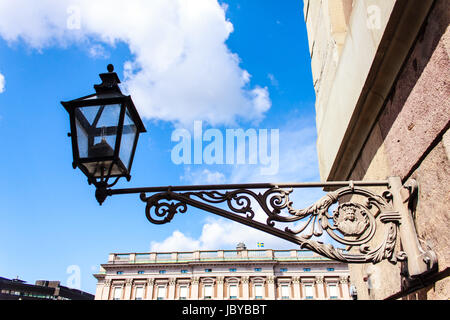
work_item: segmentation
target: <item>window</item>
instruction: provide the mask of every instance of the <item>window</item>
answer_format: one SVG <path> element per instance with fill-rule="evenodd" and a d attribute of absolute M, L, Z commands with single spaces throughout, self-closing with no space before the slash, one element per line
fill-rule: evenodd
<path fill-rule="evenodd" d="M 338 299 L 338 289 L 336 284 L 329 284 L 328 287 L 329 295 L 330 299 Z"/>
<path fill-rule="evenodd" d="M 263 299 L 264 294 L 263 293 L 263 289 L 264 289 L 262 284 L 255 284 L 254 288 L 255 290 L 255 299 Z"/>
<path fill-rule="evenodd" d="M 311 268 L 304 268 L 303 271 L 306 272 L 310 272 L 311 270 Z"/>
<path fill-rule="evenodd" d="M 188 291 L 188 287 L 186 286 L 180 286 L 180 295 L 179 299 L 181 300 L 185 300 L 187 299 Z"/>
<path fill-rule="evenodd" d="M 145 272 L 141 270 L 136 273 L 140 274 L 144 274 Z"/>
<path fill-rule="evenodd" d="M 166 297 L 166 287 L 164 286 L 158 286 L 157 300 L 164 300 Z"/>
<path fill-rule="evenodd" d="M 117 271 L 116 274 L 118 275 L 122 275 L 123 273 L 123 271 Z"/>
<path fill-rule="evenodd" d="M 181 273 L 184 274 L 188 273 L 188 270 L 183 270 L 185 269 L 181 270 Z"/>
<path fill-rule="evenodd" d="M 312 284 L 306 284 L 305 287 L 305 295 L 306 299 L 314 299 L 314 289 Z"/>
<path fill-rule="evenodd" d="M 230 267 L 229 272 L 235 272 L 238 270 L 235 268 L 231 268 Z"/>
<path fill-rule="evenodd" d="M 161 270 L 160 269 L 159 274 L 166 274 L 166 270 Z"/>
<path fill-rule="evenodd" d="M 205 284 L 204 287 L 204 298 L 207 299 L 211 299 L 213 295 L 213 286 L 210 284 Z"/>
<path fill-rule="evenodd" d="M 144 294 L 144 288 L 142 287 L 136 287 L 135 292 L 135 300 L 143 300 Z"/>
<path fill-rule="evenodd" d="M 230 284 L 229 289 L 229 298 L 232 299 L 237 299 L 238 297 L 238 288 L 237 284 Z"/>
<path fill-rule="evenodd" d="M 261 272 L 262 270 L 262 268 L 254 268 L 254 271 L 257 272 Z"/>
<path fill-rule="evenodd" d="M 115 256 L 116 260 L 129 260 L 129 254 L 118 254 Z"/>
<path fill-rule="evenodd" d="M 113 300 L 121 300 L 122 296 L 122 288 L 120 287 L 115 287 L 114 290 Z"/>
<path fill-rule="evenodd" d="M 284 299 L 289 299 L 290 297 L 289 286 L 288 284 L 285 284 L 281 285 L 281 298 Z"/>
<path fill-rule="evenodd" d="M 286 268 L 280 268 L 280 272 L 286 272 L 289 270 Z"/>
<path fill-rule="evenodd" d="M 327 271 L 331 272 L 336 270 L 333 268 L 327 268 Z"/>
<path fill-rule="evenodd" d="M 212 269 L 205 269 L 206 274 L 207 273 L 212 272 Z"/>

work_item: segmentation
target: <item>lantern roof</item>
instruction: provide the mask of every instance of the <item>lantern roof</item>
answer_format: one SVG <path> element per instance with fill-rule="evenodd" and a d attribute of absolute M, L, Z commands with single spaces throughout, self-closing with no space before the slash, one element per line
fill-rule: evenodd
<path fill-rule="evenodd" d="M 94 85 L 95 93 L 79 98 L 73 100 L 62 102 L 61 103 L 69 114 L 73 108 L 81 107 L 85 106 L 104 105 L 123 103 L 127 103 L 127 108 L 139 132 L 147 132 L 140 116 L 132 100 L 131 96 L 122 93 L 118 85 L 120 82 L 118 75 L 114 72 L 114 68 L 112 64 L 109 64 L 107 73 L 102 73 L 99 75 L 102 81 L 102 83 L 98 85 Z"/>

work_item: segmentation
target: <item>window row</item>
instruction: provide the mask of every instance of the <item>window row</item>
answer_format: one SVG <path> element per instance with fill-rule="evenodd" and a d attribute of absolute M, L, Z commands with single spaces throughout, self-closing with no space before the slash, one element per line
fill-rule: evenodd
<path fill-rule="evenodd" d="M 243 295 L 238 283 L 229 283 L 226 285 L 227 291 L 226 299 L 237 299 Z M 252 286 L 252 292 L 251 297 L 255 299 L 262 299 L 267 298 L 266 286 L 262 283 L 254 283 Z M 317 289 L 313 283 L 302 283 L 302 296 L 306 299 L 315 299 L 317 296 Z M 291 284 L 287 283 L 279 283 L 278 290 L 277 296 L 282 299 L 289 299 L 293 298 Z M 202 283 L 201 299 L 212 299 L 215 297 L 214 293 L 215 287 L 214 283 Z M 168 297 L 168 286 L 164 284 L 162 285 L 155 285 L 154 290 L 156 291 L 154 297 L 158 300 L 166 300 Z M 326 286 L 328 299 L 339 299 L 339 288 L 337 283 L 328 283 Z M 189 299 L 189 284 L 180 284 L 178 287 L 177 299 L 184 300 Z M 145 287 L 142 285 L 137 285 L 134 290 L 134 300 L 143 300 L 145 295 Z M 113 300 L 121 300 L 123 297 L 123 287 L 118 286 L 113 288 Z"/>
<path fill-rule="evenodd" d="M 189 270 L 184 269 L 180 269 L 180 273 L 184 274 L 189 273 Z M 259 268 L 257 267 L 252 270 L 255 272 L 261 272 L 263 268 Z M 237 268 L 229 268 L 228 271 L 231 272 L 237 272 Z M 280 268 L 279 271 L 282 272 L 288 272 L 288 268 Z M 305 272 L 311 272 L 312 268 L 303 268 L 304 273 Z M 159 270 L 159 274 L 166 274 L 167 270 Z M 204 272 L 208 273 L 212 272 L 212 269 L 207 268 L 209 269 L 204 269 Z M 327 268 L 327 272 L 332 272 L 336 270 L 333 268 Z M 145 271 L 141 270 L 137 271 L 137 274 L 145 274 Z M 125 273 L 122 271 L 117 271 L 116 274 L 121 275 Z"/>
<path fill-rule="evenodd" d="M 255 272 L 262 272 L 262 268 L 256 267 L 252 269 Z M 179 271 L 183 274 L 189 273 L 189 270 L 183 269 Z M 237 268 L 229 268 L 228 271 L 231 272 L 237 272 Z M 204 270 L 205 273 L 209 273 L 212 272 L 212 269 L 209 268 L 205 269 Z M 288 270 L 288 268 L 280 268 L 279 271 L 282 272 L 287 272 Z M 167 270 L 159 270 L 159 274 L 166 274 L 167 272 Z M 137 274 L 145 274 L 145 271 L 141 270 L 137 271 Z M 117 271 L 116 274 L 119 275 L 123 275 L 124 273 L 124 271 Z M 311 269 L 309 268 L 304 268 L 304 272 L 311 271 Z M 334 269 L 332 270 L 327 270 L 330 271 L 334 271 Z"/>

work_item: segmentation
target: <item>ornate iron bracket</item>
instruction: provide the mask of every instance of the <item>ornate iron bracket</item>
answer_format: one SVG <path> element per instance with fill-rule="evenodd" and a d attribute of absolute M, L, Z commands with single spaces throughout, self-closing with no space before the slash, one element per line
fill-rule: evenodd
<path fill-rule="evenodd" d="M 378 263 L 386 259 L 394 264 L 398 261 L 407 261 L 409 277 L 417 277 L 433 270 L 437 263 L 436 255 L 430 250 L 423 250 L 418 240 L 409 204 L 417 194 L 413 183 L 403 186 L 399 177 L 392 177 L 388 181 L 368 182 L 330 182 L 326 183 L 262 184 L 218 185 L 140 188 L 134 189 L 106 189 L 97 190 L 100 200 L 113 195 L 121 194 L 140 193 L 141 200 L 146 203 L 146 218 L 155 225 L 169 223 L 175 215 L 187 212 L 188 205 L 263 231 L 299 245 L 331 259 L 348 263 Z M 332 187 L 338 189 L 327 194 L 315 203 L 304 209 L 295 208 L 290 197 L 295 188 Z M 326 233 L 336 242 L 348 248 L 340 248 L 330 244 L 325 244 L 318 238 Z M 387 189 L 379 195 L 363 187 L 386 187 Z M 400 237 L 403 251 L 398 249 L 398 233 Z M 334 204 L 335 208 L 332 213 L 328 212 Z"/>
<path fill-rule="evenodd" d="M 416 180 L 412 179 L 408 180 L 403 186 L 400 178 L 394 177 L 388 179 L 393 195 L 393 203 L 394 207 L 399 213 L 401 217 L 400 233 L 402 248 L 407 253 L 406 270 L 407 268 L 406 276 L 412 279 L 417 278 L 436 270 L 438 262 L 435 252 L 428 248 L 424 249 L 420 244 L 414 221 L 414 208 L 413 203 L 417 200 L 418 192 L 418 185 Z"/>

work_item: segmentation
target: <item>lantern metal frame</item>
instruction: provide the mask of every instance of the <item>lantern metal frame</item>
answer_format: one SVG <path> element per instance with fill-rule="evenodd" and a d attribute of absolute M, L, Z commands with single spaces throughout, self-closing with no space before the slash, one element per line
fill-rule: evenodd
<path fill-rule="evenodd" d="M 78 168 L 87 176 L 89 184 L 93 184 L 97 187 L 110 187 L 116 184 L 119 179 L 123 177 L 130 181 L 131 177 L 131 170 L 140 133 L 147 132 L 144 125 L 132 100 L 131 96 L 123 95 L 118 85 L 120 80 L 114 70 L 113 66 L 109 64 L 108 69 L 109 72 L 100 74 L 103 83 L 94 86 L 96 93 L 73 100 L 61 103 L 69 114 L 71 131 L 69 134 L 72 140 L 73 163 L 72 164 L 74 169 Z M 108 156 L 84 157 L 80 156 L 78 135 L 76 121 L 83 121 L 83 127 L 95 127 L 105 109 L 109 106 L 116 106 L 120 105 L 120 112 L 117 121 L 117 126 L 106 128 L 106 134 L 114 130 L 115 139 L 114 146 L 114 153 Z M 124 131 L 129 125 L 124 124 L 126 113 L 128 113 L 136 129 L 134 138 L 129 157 L 128 163 L 123 163 L 120 156 Z M 79 108 L 87 108 L 96 106 L 100 107 L 91 125 L 87 119 L 86 119 Z M 91 173 L 85 164 L 92 163 L 103 163 L 110 162 L 109 167 L 100 168 L 101 172 L 100 174 Z M 121 173 L 111 173 L 112 170 L 115 165 L 120 168 Z M 114 183 L 109 183 L 109 178 L 115 178 Z M 97 131 L 101 128 L 92 128 Z"/>
<path fill-rule="evenodd" d="M 414 222 L 415 203 L 418 195 L 418 183 L 412 179 L 403 184 L 400 177 L 391 177 L 383 181 L 353 181 L 302 183 L 260 183 L 176 186 L 112 189 L 121 176 L 117 177 L 113 184 L 107 184 L 110 177 L 107 173 L 101 180 L 90 181 L 96 186 L 95 196 L 100 205 L 109 197 L 116 195 L 133 194 L 140 194 L 140 199 L 146 204 L 145 213 L 148 220 L 155 224 L 165 224 L 171 222 L 175 215 L 186 213 L 189 206 L 229 219 L 289 241 L 331 259 L 351 264 L 371 263 L 376 264 L 386 260 L 395 265 L 399 261 L 403 262 L 403 274 L 409 279 L 420 279 L 438 270 L 438 262 L 436 253 L 421 241 L 417 234 Z M 127 101 L 134 112 L 133 116 L 139 117 L 130 97 L 122 95 L 117 85 L 118 77 L 113 75 L 109 66 L 109 74 L 102 74 L 103 84 L 96 87 L 97 93 L 111 95 L 103 100 L 112 103 L 118 101 Z M 332 190 L 310 206 L 302 209 L 295 208 L 291 196 L 294 190 L 304 188 L 322 188 L 326 190 Z M 71 115 L 71 124 L 72 134 L 76 134 L 73 111 L 75 106 L 86 105 L 86 99 L 93 95 L 63 104 Z M 333 240 L 346 248 L 323 243 L 320 237 L 327 233 Z M 76 138 L 72 136 L 74 158 L 77 160 Z M 255 218 L 257 212 L 268 217 L 263 222 Z M 146 132 L 140 117 L 137 123 L 141 132 Z M 121 123 L 123 127 L 123 113 L 126 108 L 122 105 Z M 74 161 L 74 168 L 82 166 L 80 162 Z M 333 205 L 338 206 L 332 213 L 328 212 Z M 137 134 L 133 150 L 133 157 L 137 144 Z M 125 177 L 130 180 L 129 172 Z M 387 188 L 380 192 L 378 188 Z"/>

